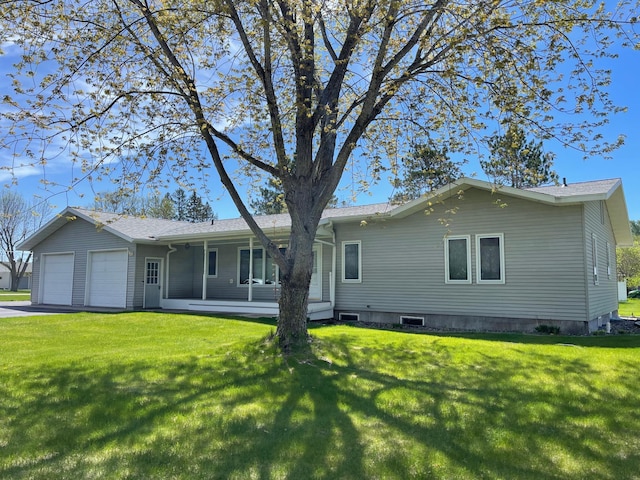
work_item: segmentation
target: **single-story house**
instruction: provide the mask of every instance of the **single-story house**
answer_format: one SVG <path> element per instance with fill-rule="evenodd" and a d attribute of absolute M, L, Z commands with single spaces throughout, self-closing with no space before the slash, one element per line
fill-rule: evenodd
<path fill-rule="evenodd" d="M 6 265 L 0 263 L 0 290 L 9 290 L 11 287 L 11 275 L 10 268 Z M 31 288 L 31 281 L 32 265 L 30 262 L 26 267 L 24 274 L 21 278 L 18 285 L 18 289 L 23 290 L 27 290 Z"/>
<path fill-rule="evenodd" d="M 563 332 L 589 332 L 617 315 L 616 246 L 633 243 L 621 180 L 617 179 L 523 189 L 496 186 L 485 181 L 463 178 L 426 196 L 403 205 L 378 204 L 325 210 L 316 235 L 314 268 L 309 294 L 309 319 L 314 320 L 332 318 L 366 322 L 399 323 L 457 329 L 531 331 L 540 324 L 559 326 Z M 21 244 L 20 249 L 33 251 L 32 303 L 131 309 L 176 309 L 245 314 L 277 315 L 280 290 L 277 268 L 241 218 L 198 223 L 130 217 L 69 207 Z M 256 220 L 270 237 L 286 249 L 290 225 L 288 214 L 257 216 Z"/>

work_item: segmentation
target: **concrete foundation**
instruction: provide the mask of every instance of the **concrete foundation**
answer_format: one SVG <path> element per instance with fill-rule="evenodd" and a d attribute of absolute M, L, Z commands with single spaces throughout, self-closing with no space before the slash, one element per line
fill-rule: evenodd
<path fill-rule="evenodd" d="M 584 335 L 596 330 L 607 323 L 611 316 L 610 314 L 601 316 L 589 322 L 578 320 L 574 321 L 546 319 L 534 319 L 507 317 L 496 317 L 456 315 L 431 314 L 415 312 L 386 312 L 343 310 L 336 310 L 335 315 L 336 320 L 355 320 L 366 323 L 393 324 L 402 324 L 402 317 L 410 317 L 411 326 L 415 326 L 415 318 L 424 318 L 423 325 L 425 329 L 431 329 L 455 331 L 496 332 L 513 332 L 534 333 L 536 327 L 543 325 L 560 327 L 560 334 Z"/>

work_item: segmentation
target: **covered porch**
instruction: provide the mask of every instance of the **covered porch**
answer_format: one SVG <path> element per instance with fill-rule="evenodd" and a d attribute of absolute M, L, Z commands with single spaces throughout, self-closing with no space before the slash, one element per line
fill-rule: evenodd
<path fill-rule="evenodd" d="M 144 256 L 144 308 L 158 308 L 172 310 L 193 311 L 274 317 L 279 315 L 279 301 L 281 289 L 278 266 L 257 241 L 252 236 L 233 237 L 208 234 L 202 237 L 192 236 L 189 242 L 182 238 L 178 241 L 167 243 L 166 253 L 161 257 Z M 332 319 L 335 302 L 335 273 L 336 254 L 333 239 L 325 235 L 325 239 L 317 238 L 314 244 L 314 262 L 309 295 L 308 316 L 310 320 Z M 283 235 L 279 244 L 281 249 L 287 249 L 287 236 Z"/>
<path fill-rule="evenodd" d="M 261 301 L 223 300 L 205 299 L 207 300 L 195 299 L 163 299 L 161 302 L 161 308 L 171 310 L 194 311 L 214 313 L 225 313 L 237 315 L 243 315 L 273 317 L 279 316 L 279 306 L 277 302 Z M 308 317 L 310 321 L 323 320 L 333 318 L 333 305 L 329 302 L 310 302 L 308 306 Z"/>

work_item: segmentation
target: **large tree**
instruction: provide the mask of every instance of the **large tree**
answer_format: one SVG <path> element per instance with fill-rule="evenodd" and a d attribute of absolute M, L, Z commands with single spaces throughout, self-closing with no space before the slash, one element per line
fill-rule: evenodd
<path fill-rule="evenodd" d="M 556 172 L 552 169 L 554 156 L 551 152 L 543 153 L 543 144 L 527 138 L 526 134 L 522 126 L 514 122 L 510 122 L 505 133 L 501 135 L 494 135 L 489 139 L 488 144 L 490 151 L 490 158 L 485 161 L 481 161 L 481 165 L 486 174 L 497 184 L 520 188 L 533 187 L 557 181 L 558 177 Z"/>
<path fill-rule="evenodd" d="M 287 208 L 284 192 L 281 184 L 276 177 L 270 177 L 265 185 L 259 187 L 257 195 L 250 201 L 250 206 L 253 211 L 254 215 L 267 215 L 287 213 Z M 339 203 L 337 196 L 333 195 L 331 199 L 326 206 L 328 208 L 336 208 Z"/>
<path fill-rule="evenodd" d="M 611 54 L 612 43 L 621 43 L 634 9 L 623 4 L 614 15 L 586 0 L 543 2 L 537 0 L 468 2 L 409 0 L 92 0 L 8 1 L 3 2 L 0 39 L 24 50 L 12 75 L 14 93 L 6 95 L 4 117 L 12 123 L 13 151 L 40 166 L 62 150 L 80 164 L 80 171 L 117 175 L 125 182 L 157 183 L 165 173 L 185 183 L 213 167 L 243 218 L 281 270 L 282 288 L 277 334 L 283 348 L 306 342 L 308 290 L 313 262 L 312 248 L 317 225 L 351 158 L 373 177 L 379 177 L 387 158 L 400 158 L 403 139 L 426 134 L 455 151 L 472 152 L 478 144 L 472 135 L 506 116 L 518 117 L 541 138 L 557 137 L 586 153 L 608 151 L 619 142 L 602 143 L 593 132 L 615 108 L 605 94 L 609 74 L 592 63 Z M 283 252 L 255 222 L 229 169 L 239 167 L 246 179 L 260 172 L 280 180 L 292 225 L 287 248 Z M 594 115 L 567 125 L 564 114 L 577 111 Z"/>
<path fill-rule="evenodd" d="M 16 247 L 31 233 L 37 229 L 46 218 L 48 206 L 42 202 L 31 205 L 17 191 L 5 190 L 0 193 L 0 253 L 2 257 L 0 263 L 8 268 L 10 275 L 10 291 L 17 291 L 21 280 L 31 259 L 31 252 L 18 251 Z"/>

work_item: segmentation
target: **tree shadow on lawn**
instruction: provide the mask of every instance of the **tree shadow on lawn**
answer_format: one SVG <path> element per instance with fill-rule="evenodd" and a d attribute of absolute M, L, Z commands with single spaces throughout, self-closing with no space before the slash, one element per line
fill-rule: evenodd
<path fill-rule="evenodd" d="M 316 340 L 309 354 L 283 358 L 263 344 L 252 344 L 243 354 L 191 357 L 157 364 L 113 362 L 105 367 L 86 363 L 14 373 L 0 372 L 0 478 L 328 478 L 632 478 L 640 465 L 640 425 L 633 400 L 640 397 L 637 379 L 632 375 L 619 375 L 617 390 L 585 384 L 581 379 L 593 377 L 593 367 L 578 358 L 566 363 L 547 355 L 527 353 L 506 362 L 499 355 L 479 354 L 470 362 L 457 360 L 457 351 L 439 341 L 417 344 L 411 340 L 360 347 L 348 333 Z"/>

